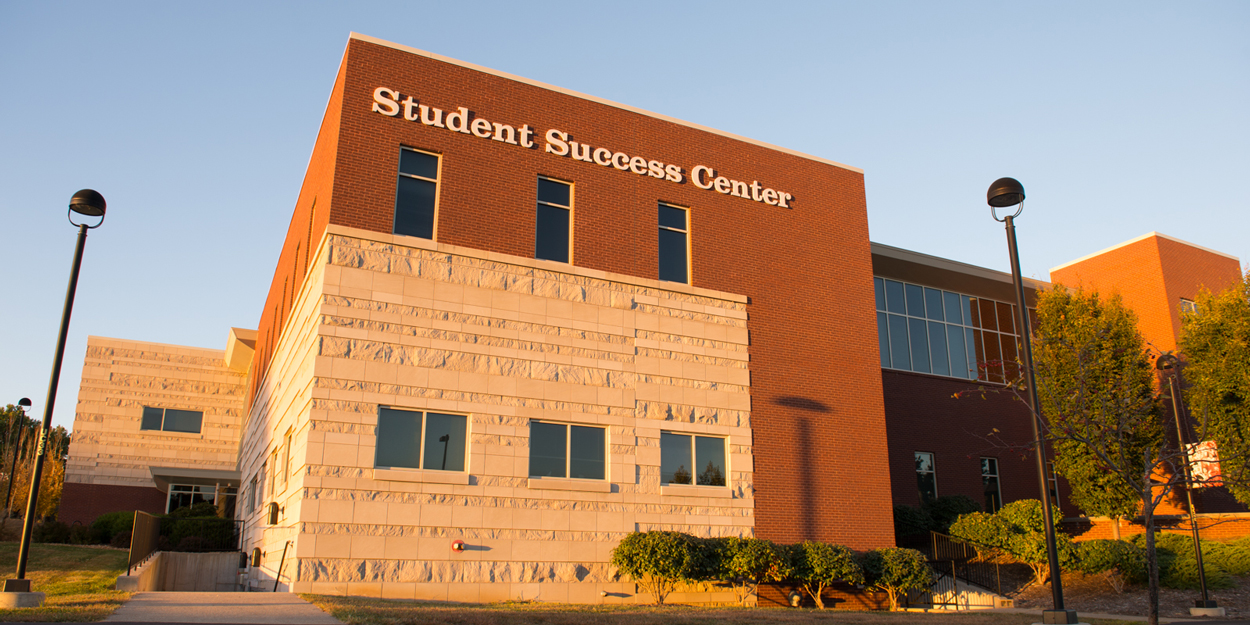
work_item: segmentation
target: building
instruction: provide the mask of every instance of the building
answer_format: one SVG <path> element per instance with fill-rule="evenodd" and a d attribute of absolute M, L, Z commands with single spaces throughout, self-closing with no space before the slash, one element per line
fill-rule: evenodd
<path fill-rule="evenodd" d="M 261 553 L 248 575 L 257 588 L 407 598 L 464 600 L 633 601 L 634 587 L 615 578 L 608 562 L 611 547 L 632 530 L 671 529 L 702 536 L 752 535 L 785 543 L 817 538 L 862 550 L 894 544 L 892 507 L 943 494 L 967 494 L 991 507 L 1037 493 L 1032 463 L 992 452 L 975 434 L 992 428 L 1027 437 L 1027 414 L 1005 397 L 962 401 L 950 397 L 979 384 L 1002 383 L 1016 346 L 1010 276 L 868 241 L 863 172 L 852 167 L 353 33 L 336 79 L 256 332 L 232 330 L 225 352 L 92 339 L 71 455 L 76 493 L 87 499 L 105 484 L 134 488 L 135 508 L 157 510 L 183 501 L 177 485 L 211 487 L 224 507 L 235 487 L 245 550 Z M 202 411 L 200 434 L 150 428 L 157 412 Z M 97 501 L 72 513 L 86 519 L 106 509 Z M 674 600 L 719 600 L 710 591 Z"/>

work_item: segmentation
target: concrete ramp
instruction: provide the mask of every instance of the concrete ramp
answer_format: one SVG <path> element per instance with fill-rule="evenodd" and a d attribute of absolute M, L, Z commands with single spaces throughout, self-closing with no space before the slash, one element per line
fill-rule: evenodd
<path fill-rule="evenodd" d="M 263 625 L 344 625 L 318 608 L 291 593 L 195 592 L 139 592 L 104 622 L 118 623 L 207 623 Z"/>

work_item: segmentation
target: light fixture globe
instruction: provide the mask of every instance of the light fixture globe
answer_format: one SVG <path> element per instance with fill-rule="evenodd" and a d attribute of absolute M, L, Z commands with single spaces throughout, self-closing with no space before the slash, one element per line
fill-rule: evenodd
<path fill-rule="evenodd" d="M 990 207 L 1003 208 L 1017 205 L 1023 202 L 1025 198 L 1025 193 L 1022 184 L 1014 178 L 1004 177 L 995 181 L 989 188 L 987 195 L 987 201 Z"/>
<path fill-rule="evenodd" d="M 18 406 L 23 407 L 31 407 L 32 403 L 30 399 L 23 397 L 18 401 Z"/>
<path fill-rule="evenodd" d="M 104 217 L 106 210 L 106 202 L 103 196 L 95 190 L 89 189 L 84 189 L 75 193 L 72 197 L 69 206 L 70 210 L 83 215 L 93 217 Z"/>

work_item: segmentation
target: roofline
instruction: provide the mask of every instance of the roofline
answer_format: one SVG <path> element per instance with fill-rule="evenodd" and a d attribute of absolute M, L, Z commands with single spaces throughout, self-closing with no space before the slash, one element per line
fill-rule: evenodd
<path fill-rule="evenodd" d="M 864 170 L 852 166 L 716 129 L 656 113 L 639 108 L 522 77 L 408 46 L 357 33 L 352 31 L 348 38 L 375 44 L 488 74 L 570 96 L 605 105 L 717 135 L 851 171 L 862 175 Z"/>
<path fill-rule="evenodd" d="M 950 271 L 962 273 L 1010 284 L 1014 284 L 1011 274 L 978 266 L 895 247 L 875 242 L 870 242 L 871 253 Z M 1036 290 L 1041 290 L 1051 285 L 1047 282 L 1026 277 L 1022 277 L 1026 287 Z"/>
<path fill-rule="evenodd" d="M 1052 273 L 1129 245 L 1154 237 L 1165 239 L 1236 261 L 1240 264 L 1240 259 L 1236 256 L 1191 243 L 1175 237 L 1153 231 L 1132 239 L 1054 267 L 1048 270 Z"/>

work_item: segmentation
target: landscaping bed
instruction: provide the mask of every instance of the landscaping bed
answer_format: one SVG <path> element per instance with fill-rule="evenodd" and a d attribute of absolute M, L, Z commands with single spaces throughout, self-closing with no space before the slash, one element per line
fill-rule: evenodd
<path fill-rule="evenodd" d="M 1086 575 L 1079 573 L 1064 573 L 1063 580 L 1065 606 L 1077 610 L 1078 614 L 1099 613 L 1145 616 L 1148 610 L 1147 587 L 1143 584 L 1130 585 L 1123 594 L 1116 594 L 1100 576 Z M 1233 577 L 1234 587 L 1210 591 L 1210 595 L 1220 607 L 1226 608 L 1228 619 L 1250 618 L 1250 577 Z M 1200 590 L 1160 588 L 1160 617 L 1190 618 L 1189 609 L 1201 595 Z M 1014 597 L 1016 608 L 1049 609 L 1052 604 L 1051 586 L 1034 584 L 1024 589 Z"/>

